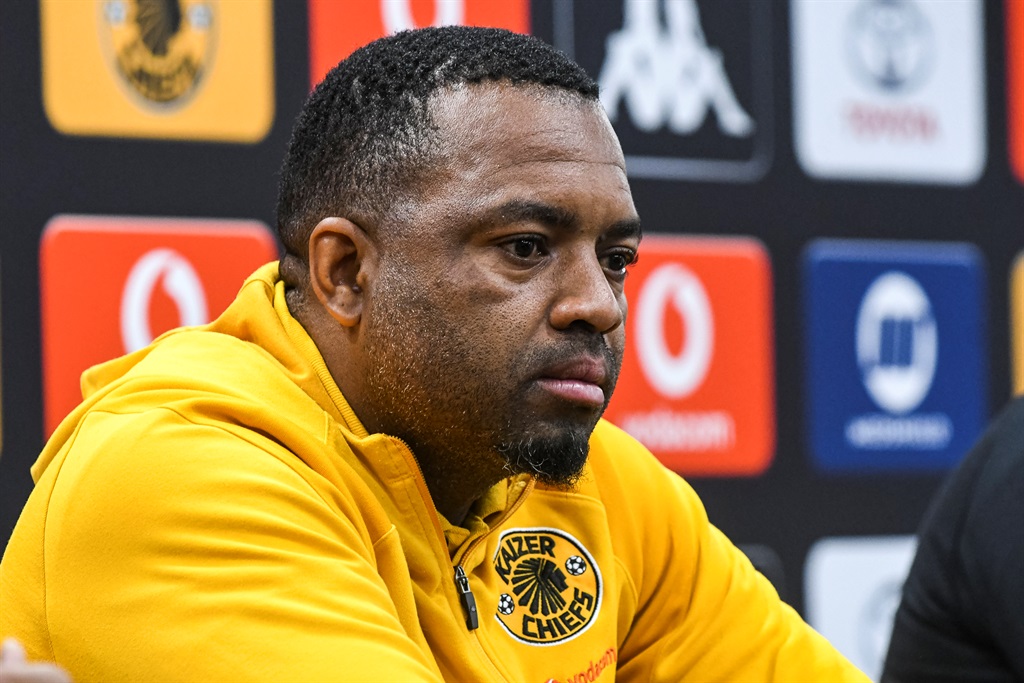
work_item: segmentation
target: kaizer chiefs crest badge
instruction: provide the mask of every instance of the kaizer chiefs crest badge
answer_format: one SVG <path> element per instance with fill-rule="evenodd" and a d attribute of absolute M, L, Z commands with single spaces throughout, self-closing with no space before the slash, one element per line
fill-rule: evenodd
<path fill-rule="evenodd" d="M 534 645 L 551 645 L 569 640 L 584 632 L 598 616 L 603 589 L 600 571 L 589 551 L 573 536 L 561 530 L 540 527 L 513 529 L 501 534 L 493 560 L 494 568 L 507 588 L 498 597 L 495 616 L 510 635 L 521 642 Z"/>
<path fill-rule="evenodd" d="M 112 54 L 114 66 L 122 81 L 146 102 L 163 105 L 183 103 L 199 87 L 212 58 L 215 15 L 215 0 L 106 0 L 102 5 L 102 29 Z"/>

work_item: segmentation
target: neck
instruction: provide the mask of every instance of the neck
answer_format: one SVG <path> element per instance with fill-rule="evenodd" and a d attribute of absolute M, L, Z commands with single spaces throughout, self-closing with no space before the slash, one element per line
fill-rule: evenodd
<path fill-rule="evenodd" d="M 435 507 L 452 524 L 461 525 L 473 503 L 489 489 L 507 475 L 503 460 L 496 454 L 478 452 L 471 454 L 450 447 L 452 440 L 450 435 L 437 435 L 428 431 L 425 439 L 418 439 L 395 428 L 386 422 L 386 411 L 375 410 L 360 379 L 366 375 L 359 355 L 350 353 L 350 341 L 339 327 L 325 316 L 319 306 L 302 304 L 301 295 L 297 294 L 288 301 L 290 312 L 306 330 L 320 351 L 329 371 L 345 399 L 369 433 L 383 433 L 403 439 L 410 447 L 418 463 Z"/>
<path fill-rule="evenodd" d="M 496 458 L 486 456 L 474 458 L 450 452 L 440 453 L 424 447 L 414 447 L 414 453 L 436 509 L 453 525 L 461 526 L 473 504 L 488 490 L 506 476 L 507 472 Z"/>

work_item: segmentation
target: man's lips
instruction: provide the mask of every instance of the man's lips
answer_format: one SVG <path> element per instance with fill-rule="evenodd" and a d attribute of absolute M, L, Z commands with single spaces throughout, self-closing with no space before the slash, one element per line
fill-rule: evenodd
<path fill-rule="evenodd" d="M 607 364 L 601 359 L 588 356 L 580 356 L 544 369 L 537 381 L 545 390 L 559 398 L 573 402 L 595 407 L 602 407 L 606 399 L 604 387 L 608 376 Z"/>

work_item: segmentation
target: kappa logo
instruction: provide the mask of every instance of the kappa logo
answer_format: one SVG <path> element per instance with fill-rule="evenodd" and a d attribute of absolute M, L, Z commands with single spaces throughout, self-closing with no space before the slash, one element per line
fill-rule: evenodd
<path fill-rule="evenodd" d="M 205 292 L 200 278 L 189 261 L 172 249 L 155 249 L 142 256 L 131 269 L 125 284 L 121 304 L 121 331 L 125 352 L 132 352 L 149 345 L 154 339 L 149 322 L 151 301 L 158 282 L 177 308 L 179 324 L 183 326 L 201 325 L 209 322 L 209 317 Z"/>
<path fill-rule="evenodd" d="M 508 589 L 498 597 L 495 617 L 512 637 L 525 644 L 545 646 L 571 640 L 588 629 L 599 613 L 603 587 L 600 571 L 589 551 L 572 535 L 558 529 L 540 527 L 512 529 L 501 534 L 493 560 L 495 570 Z"/>
<path fill-rule="evenodd" d="M 147 0 L 111 0 L 103 4 L 104 38 L 113 55 L 116 71 L 129 88 L 147 102 L 162 105 L 183 103 L 196 91 L 210 65 L 214 46 L 214 3 L 208 0 L 185 0 L 170 2 Z"/>
<path fill-rule="evenodd" d="M 686 135 L 696 132 L 702 125 L 710 112 L 714 112 L 719 131 L 729 137 L 749 137 L 755 132 L 755 122 L 739 102 L 730 83 L 720 51 L 708 45 L 701 24 L 696 0 L 664 0 L 665 26 L 659 20 L 659 3 L 648 0 L 624 0 L 622 29 L 608 36 L 606 56 L 598 78 L 601 101 L 612 122 L 616 121 L 620 104 L 624 100 L 632 122 L 639 130 L 650 132 L 666 127 L 675 134 Z"/>

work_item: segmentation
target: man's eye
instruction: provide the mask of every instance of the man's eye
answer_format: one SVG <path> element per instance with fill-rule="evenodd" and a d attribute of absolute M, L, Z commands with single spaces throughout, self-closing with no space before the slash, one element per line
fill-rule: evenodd
<path fill-rule="evenodd" d="M 516 239 L 509 243 L 510 250 L 516 256 L 522 259 L 527 259 L 535 257 L 541 252 L 542 246 L 539 239 L 531 237 L 521 237 Z"/>
<path fill-rule="evenodd" d="M 605 267 L 612 272 L 617 273 L 624 274 L 626 268 L 630 265 L 635 262 L 636 258 L 634 252 L 614 252 L 606 256 Z"/>

